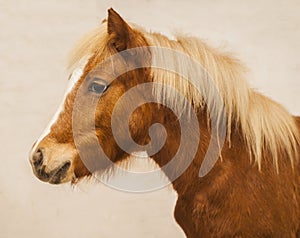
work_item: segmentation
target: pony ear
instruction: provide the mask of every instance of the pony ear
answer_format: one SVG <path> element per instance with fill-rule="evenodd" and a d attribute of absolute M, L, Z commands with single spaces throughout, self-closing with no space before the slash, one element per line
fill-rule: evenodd
<path fill-rule="evenodd" d="M 121 17 L 116 11 L 111 8 L 108 11 L 107 29 L 108 35 L 109 33 L 111 44 L 115 47 L 118 52 L 123 51 L 129 48 L 130 48 L 130 43 L 134 38 L 133 39 L 134 32 L 130 26 Z"/>

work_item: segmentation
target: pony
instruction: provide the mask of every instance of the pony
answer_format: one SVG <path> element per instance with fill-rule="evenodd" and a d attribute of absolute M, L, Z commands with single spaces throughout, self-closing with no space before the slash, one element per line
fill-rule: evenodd
<path fill-rule="evenodd" d="M 174 212 L 175 219 L 189 238 L 204 237 L 300 237 L 300 183 L 299 178 L 300 118 L 293 116 L 279 104 L 251 88 L 246 81 L 247 70 L 237 58 L 209 46 L 198 38 L 178 34 L 174 40 L 158 33 L 148 32 L 139 26 L 128 23 L 113 9 L 108 9 L 108 18 L 101 23 L 99 27 L 85 36 L 77 45 L 71 55 L 69 67 L 73 69 L 62 105 L 45 131 L 34 144 L 30 152 L 30 161 L 34 174 L 41 180 L 52 184 L 77 183 L 82 178 L 98 174 L 103 174 L 116 164 L 126 161 L 136 151 L 144 150 L 169 178 L 178 197 Z M 211 140 L 216 141 L 218 145 L 213 147 L 216 155 L 216 160 L 209 158 L 212 164 L 205 173 L 199 173 Z M 209 77 L 221 100 L 221 104 L 217 104 L 215 95 L 209 87 L 203 87 L 203 83 Z M 175 163 L 167 167 L 180 149 L 183 133 L 189 138 Z M 222 124 L 225 129 L 223 144 L 220 136 L 213 136 L 213 129 Z M 138 88 L 127 103 L 117 103 L 127 92 Z M 194 64 L 177 55 L 183 54 L 200 64 L 203 70 L 200 72 Z M 161 49 L 176 51 L 166 57 L 163 51 L 156 51 L 155 46 Z M 186 134 L 181 127 L 180 118 L 186 118 L 183 124 L 188 125 Z M 157 124 L 163 125 L 164 130 L 150 130 Z M 151 90 L 138 86 L 146 84 L 154 85 Z M 101 156 L 96 151 L 97 146 L 103 149 Z M 176 73 L 166 69 L 171 64 Z M 200 131 L 201 139 L 194 144 Z M 135 102 L 140 102 L 136 107 L 130 108 Z M 189 127 L 191 121 L 196 121 L 193 127 Z M 193 83 L 185 78 L 193 78 Z M 155 66 L 159 60 L 160 68 Z"/>

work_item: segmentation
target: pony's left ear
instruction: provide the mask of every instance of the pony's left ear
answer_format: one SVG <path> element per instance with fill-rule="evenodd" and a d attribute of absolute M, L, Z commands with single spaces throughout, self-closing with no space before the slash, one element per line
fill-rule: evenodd
<path fill-rule="evenodd" d="M 131 41 L 134 41 L 134 31 L 122 18 L 116 11 L 111 8 L 108 11 L 107 27 L 107 31 L 110 37 L 110 40 L 112 44 L 116 49 L 119 52 L 130 48 L 133 46 L 129 46 L 134 42 Z"/>

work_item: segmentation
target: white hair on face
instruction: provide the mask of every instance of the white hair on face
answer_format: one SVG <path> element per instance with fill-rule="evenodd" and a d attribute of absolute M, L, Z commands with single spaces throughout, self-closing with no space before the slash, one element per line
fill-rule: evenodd
<path fill-rule="evenodd" d="M 230 144 L 230 142 L 232 128 L 240 128 L 248 149 L 250 158 L 254 158 L 260 170 L 263 158 L 263 152 L 268 152 L 273 159 L 278 172 L 278 160 L 280 154 L 285 153 L 288 155 L 293 165 L 295 159 L 298 158 L 298 148 L 300 144 L 300 135 L 294 119 L 282 106 L 250 88 L 245 77 L 246 71 L 245 67 L 235 58 L 227 54 L 222 54 L 215 49 L 208 46 L 198 38 L 184 36 L 180 35 L 175 38 L 175 40 L 171 40 L 161 34 L 149 33 L 145 31 L 139 26 L 131 25 L 134 29 L 142 33 L 150 46 L 162 47 L 181 52 L 195 60 L 202 66 L 207 74 L 198 74 L 197 69 L 191 68 L 188 62 L 185 62 L 178 58 L 178 54 L 174 54 L 174 58 L 162 60 L 165 56 L 153 53 L 152 58 L 154 65 L 158 60 L 161 64 L 166 63 L 159 68 L 168 68 L 171 59 L 177 65 L 176 74 L 163 70 L 152 68 L 152 77 L 154 82 L 164 85 L 174 87 L 182 94 L 193 103 L 196 108 L 204 109 L 205 103 L 214 105 L 214 95 L 204 91 L 206 100 L 187 80 L 183 80 L 179 75 L 187 75 L 192 78 L 197 74 L 199 78 L 191 80 L 198 83 L 197 87 L 203 84 L 201 77 L 209 77 L 214 83 L 223 100 L 225 107 L 227 119 L 227 137 Z M 82 39 L 73 52 L 70 62 L 70 66 L 74 65 L 83 57 L 87 55 L 98 55 L 106 49 L 108 43 L 107 24 L 105 23 L 98 28 L 87 35 Z M 164 90 L 165 87 L 157 87 L 154 91 L 154 96 L 182 112 L 185 106 L 176 95 L 171 94 L 169 90 Z M 220 118 L 224 108 L 213 108 L 215 117 Z M 205 88 L 205 90 L 210 88 L 207 84 Z"/>
<path fill-rule="evenodd" d="M 68 95 L 73 89 L 75 85 L 81 77 L 83 73 L 83 71 L 85 67 L 88 62 L 89 57 L 87 56 L 81 59 L 76 65 L 76 67 L 73 71 L 69 80 L 69 82 L 62 101 L 59 106 L 53 117 L 46 127 L 43 132 L 35 143 L 34 147 L 32 148 L 30 152 L 30 156 L 32 157 L 35 152 L 36 152 L 37 148 L 40 143 L 50 132 L 52 126 L 57 120 L 60 114 L 64 109 L 64 107 L 65 101 Z"/>

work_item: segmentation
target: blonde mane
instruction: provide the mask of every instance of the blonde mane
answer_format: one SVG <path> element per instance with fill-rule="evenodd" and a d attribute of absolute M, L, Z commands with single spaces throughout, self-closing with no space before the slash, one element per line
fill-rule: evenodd
<path fill-rule="evenodd" d="M 173 59 L 169 59 L 161 60 L 165 57 L 156 53 L 152 55 L 153 61 L 165 62 L 167 68 L 168 60 L 174 61 L 177 66 L 176 73 L 168 72 L 164 70 L 153 68 L 152 71 L 153 81 L 160 84 L 174 87 L 194 104 L 195 108 L 203 109 L 206 103 L 214 103 L 214 95 L 210 94 L 206 95 L 205 103 L 203 96 L 187 80 L 183 80 L 179 75 L 187 75 L 191 77 L 195 75 L 199 77 L 196 81 L 201 85 L 201 77 L 205 77 L 209 76 L 213 81 L 224 103 L 227 119 L 227 137 L 229 144 L 232 130 L 239 127 L 244 138 L 249 151 L 250 158 L 254 158 L 260 171 L 264 152 L 268 152 L 271 156 L 278 172 L 278 159 L 282 153 L 286 153 L 289 157 L 293 166 L 294 160 L 298 158 L 298 150 L 300 142 L 299 132 L 294 119 L 282 106 L 250 88 L 245 77 L 246 71 L 244 67 L 238 60 L 227 54 L 222 54 L 215 49 L 208 46 L 203 42 L 197 38 L 178 35 L 175 40 L 171 40 L 163 35 L 154 33 L 149 33 L 137 26 L 131 25 L 137 30 L 143 34 L 150 46 L 164 47 L 185 54 L 198 62 L 208 75 L 198 74 L 194 70 L 188 63 L 179 59 L 177 54 L 174 54 Z M 79 43 L 71 55 L 69 67 L 73 67 L 83 56 L 98 54 L 106 47 L 108 40 L 106 24 L 104 22 L 100 27 L 84 37 Z M 185 105 L 180 103 L 179 98 L 163 89 L 165 87 L 159 87 L 154 90 L 154 96 L 181 110 Z M 224 111 L 220 108 L 214 108 L 216 116 Z M 163 64 L 160 68 L 164 68 Z"/>

